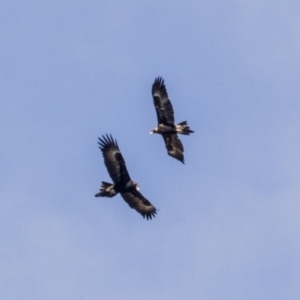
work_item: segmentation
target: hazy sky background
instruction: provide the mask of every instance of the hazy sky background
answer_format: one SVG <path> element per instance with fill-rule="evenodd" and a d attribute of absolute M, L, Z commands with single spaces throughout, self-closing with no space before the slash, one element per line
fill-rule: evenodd
<path fill-rule="evenodd" d="M 0 1 L 0 139 L 0 202 L 0 300 L 123 299 L 203 299 L 207 300 L 300 299 L 300 78 L 300 1 L 265 0 L 261 1 L 75 1 Z M 101 181 L 110 181 L 96 139 L 104 133 L 112 133 L 118 142 L 133 180 L 139 182 L 142 192 L 160 211 L 153 221 L 146 221 L 118 196 L 112 199 L 95 198 Z M 151 95 L 151 86 L 156 76 L 163 76 L 174 109 L 176 122 L 187 120 L 195 134 L 181 138 L 185 148 L 185 165 L 168 156 L 161 136 L 148 134 L 157 123 Z"/>

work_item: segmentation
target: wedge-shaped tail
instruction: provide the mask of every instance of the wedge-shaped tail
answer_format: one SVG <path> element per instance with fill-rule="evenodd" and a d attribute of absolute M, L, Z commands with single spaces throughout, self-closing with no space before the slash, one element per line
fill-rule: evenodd
<path fill-rule="evenodd" d="M 190 135 L 188 134 L 195 132 L 193 131 L 192 131 L 188 125 L 187 121 L 184 121 L 176 125 L 176 132 L 180 134 L 186 135 Z"/>
<path fill-rule="evenodd" d="M 95 195 L 95 197 L 109 197 L 109 198 L 113 197 L 118 193 L 115 191 L 115 187 L 114 184 L 111 184 L 106 182 L 102 182 L 100 189 L 100 192 Z"/>

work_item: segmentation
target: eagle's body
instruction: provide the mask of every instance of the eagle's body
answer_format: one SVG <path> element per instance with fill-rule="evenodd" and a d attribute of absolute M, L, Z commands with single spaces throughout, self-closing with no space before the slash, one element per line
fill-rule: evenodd
<path fill-rule="evenodd" d="M 158 122 L 158 126 L 153 129 L 150 133 L 154 133 L 161 134 L 164 140 L 165 144 L 167 150 L 169 155 L 175 158 L 184 163 L 184 154 L 183 156 L 184 149 L 182 144 L 180 140 L 177 135 L 178 134 L 188 135 L 194 132 L 189 127 L 186 121 L 180 123 L 175 125 L 173 108 L 171 102 L 168 97 L 167 91 L 165 86 L 164 81 L 161 77 L 157 77 L 154 82 L 152 86 L 152 94 Z"/>
<path fill-rule="evenodd" d="M 129 206 L 137 211 L 145 218 L 150 219 L 155 216 L 157 212 L 156 208 L 139 192 L 139 188 L 136 182 L 132 181 L 127 170 L 125 162 L 123 157 L 119 149 L 117 142 L 113 139 L 111 135 L 106 135 L 99 139 L 98 143 L 103 155 L 105 164 L 107 169 L 110 176 L 113 181 L 113 184 L 105 182 L 103 182 L 100 188 L 100 192 L 95 195 L 97 197 L 113 197 L 117 194 L 120 193 L 123 199 L 127 202 Z"/>

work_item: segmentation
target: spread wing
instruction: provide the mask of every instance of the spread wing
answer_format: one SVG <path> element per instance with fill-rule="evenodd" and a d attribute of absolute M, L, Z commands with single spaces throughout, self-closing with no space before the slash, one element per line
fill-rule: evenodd
<path fill-rule="evenodd" d="M 158 122 L 158 124 L 164 123 L 165 124 L 174 125 L 174 113 L 172 105 L 168 97 L 167 91 L 165 86 L 164 81 L 161 77 L 157 77 L 154 82 L 152 86 L 152 93 L 154 104 L 156 110 Z"/>
<path fill-rule="evenodd" d="M 107 133 L 105 137 L 104 135 L 100 138 L 98 143 L 103 155 L 105 164 L 108 172 L 111 178 L 115 184 L 124 182 L 124 184 L 130 180 L 131 180 L 128 172 L 126 166 L 124 159 L 120 151 L 116 140 L 113 139 L 112 135 L 107 135 Z"/>
<path fill-rule="evenodd" d="M 168 134 L 164 134 L 162 135 L 165 143 L 165 145 L 169 155 L 177 159 L 183 163 L 184 163 L 184 154 L 183 156 L 184 149 L 182 144 L 176 133 L 172 133 Z"/>
<path fill-rule="evenodd" d="M 141 193 L 136 190 L 132 190 L 132 191 L 121 193 L 121 195 L 131 208 L 135 209 L 138 212 L 144 217 L 142 218 L 152 219 L 157 214 L 157 210 L 156 209 Z"/>

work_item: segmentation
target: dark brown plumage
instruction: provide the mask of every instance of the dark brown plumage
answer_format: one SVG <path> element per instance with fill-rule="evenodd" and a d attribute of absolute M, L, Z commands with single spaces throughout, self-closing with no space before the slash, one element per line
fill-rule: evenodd
<path fill-rule="evenodd" d="M 180 123 L 176 125 L 174 119 L 174 111 L 165 86 L 164 81 L 161 77 L 157 77 L 154 82 L 152 86 L 152 94 L 158 122 L 158 126 L 153 129 L 150 133 L 154 133 L 161 134 L 164 140 L 167 151 L 169 155 L 180 161 L 184 164 L 184 154 L 183 156 L 184 149 L 182 144 L 180 140 L 177 135 L 177 133 L 185 135 L 188 135 L 193 132 L 188 125 L 186 121 Z"/>
<path fill-rule="evenodd" d="M 110 135 L 103 136 L 100 138 L 98 143 L 103 155 L 105 164 L 108 172 L 110 176 L 113 181 L 113 184 L 105 182 L 103 182 L 100 188 L 100 192 L 95 195 L 97 197 L 114 197 L 118 193 L 120 193 L 123 199 L 127 202 L 130 207 L 134 209 L 141 214 L 144 218 L 151 219 L 156 215 L 157 211 L 155 207 L 139 192 L 139 188 L 137 183 L 132 181 L 127 170 L 125 162 L 123 157 L 118 146 L 117 141 Z"/>

